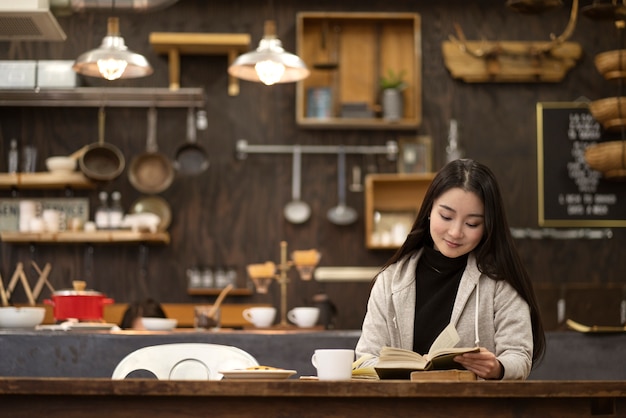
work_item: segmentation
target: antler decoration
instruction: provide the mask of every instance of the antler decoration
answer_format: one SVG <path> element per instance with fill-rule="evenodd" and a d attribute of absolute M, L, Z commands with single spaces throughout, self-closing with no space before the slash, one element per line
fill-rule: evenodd
<path fill-rule="evenodd" d="M 548 43 L 539 47 L 535 45 L 526 51 L 514 50 L 507 50 L 500 44 L 485 41 L 484 47 L 476 48 L 472 49 L 468 44 L 460 24 L 456 23 L 454 25 L 457 36 L 449 35 L 449 39 L 458 46 L 460 50 L 476 58 L 493 59 L 500 55 L 518 55 L 535 56 L 549 54 L 556 47 L 560 45 L 570 38 L 576 27 L 578 11 L 578 0 L 573 0 L 569 21 L 565 29 L 561 35 L 557 36 L 550 34 L 551 41 Z"/>

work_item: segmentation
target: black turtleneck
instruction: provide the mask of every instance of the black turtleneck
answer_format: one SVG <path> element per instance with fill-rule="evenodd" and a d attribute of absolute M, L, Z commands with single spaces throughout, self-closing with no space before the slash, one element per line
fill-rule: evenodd
<path fill-rule="evenodd" d="M 416 268 L 416 300 L 413 350 L 420 354 L 425 354 L 441 331 L 449 324 L 453 307 L 461 276 L 467 263 L 468 255 L 450 259 L 430 246 L 425 246 L 421 257 Z"/>

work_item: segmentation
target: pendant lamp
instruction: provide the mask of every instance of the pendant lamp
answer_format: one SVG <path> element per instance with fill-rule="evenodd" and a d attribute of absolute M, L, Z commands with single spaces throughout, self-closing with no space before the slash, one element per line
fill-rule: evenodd
<path fill-rule="evenodd" d="M 264 36 L 261 40 L 257 49 L 239 56 L 228 69 L 229 74 L 240 79 L 256 82 L 261 82 L 267 85 L 271 85 L 279 83 L 285 83 L 296 82 L 307 77 L 310 73 L 304 61 L 299 57 L 284 50 L 281 42 L 276 35 L 276 25 L 274 21 L 268 19 L 264 26 Z"/>
<path fill-rule="evenodd" d="M 107 21 L 107 35 L 103 38 L 102 43 L 98 48 L 85 52 L 77 58 L 73 66 L 73 71 L 87 76 L 103 78 L 110 80 L 145 77 L 153 73 L 153 69 L 145 57 L 129 50 L 119 32 L 119 18 L 115 17 L 109 17 Z"/>

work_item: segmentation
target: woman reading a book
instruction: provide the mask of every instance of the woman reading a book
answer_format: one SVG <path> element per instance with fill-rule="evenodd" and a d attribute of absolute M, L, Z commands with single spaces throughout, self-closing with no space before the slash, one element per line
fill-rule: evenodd
<path fill-rule="evenodd" d="M 428 189 L 416 219 L 404 243 L 383 267 L 375 279 L 370 296 L 360 338 L 356 347 L 357 356 L 371 355 L 373 359 L 363 362 L 362 367 L 375 365 L 383 347 L 387 346 L 407 349 L 421 354 L 426 353 L 439 334 L 451 323 L 461 337 L 457 347 L 479 347 L 479 351 L 454 356 L 460 370 L 464 368 L 484 379 L 526 379 L 534 362 L 540 360 L 545 348 L 545 337 L 531 281 L 516 250 L 509 229 L 498 184 L 490 168 L 473 160 L 463 159 L 450 162 L 439 171 Z"/>

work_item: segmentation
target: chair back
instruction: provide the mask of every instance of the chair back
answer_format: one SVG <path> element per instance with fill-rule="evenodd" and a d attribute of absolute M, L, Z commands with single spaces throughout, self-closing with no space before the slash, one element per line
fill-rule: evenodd
<path fill-rule="evenodd" d="M 160 380 L 220 380 L 223 376 L 219 371 L 228 370 L 243 369 L 259 365 L 256 359 L 248 353 L 236 347 L 224 345 L 201 343 L 174 343 L 144 347 L 132 352 L 120 361 L 113 372 L 112 379 L 120 380 L 126 378 L 131 372 L 143 370 L 150 372 Z"/>

